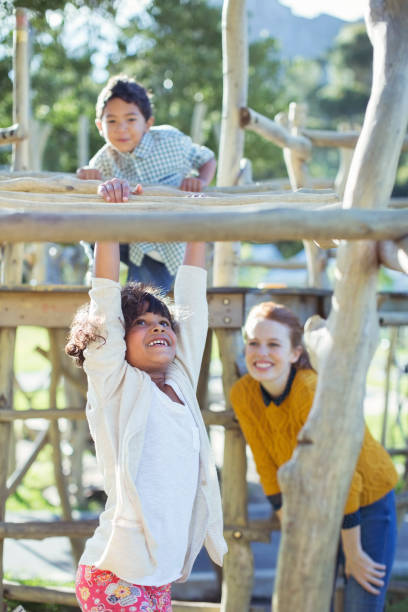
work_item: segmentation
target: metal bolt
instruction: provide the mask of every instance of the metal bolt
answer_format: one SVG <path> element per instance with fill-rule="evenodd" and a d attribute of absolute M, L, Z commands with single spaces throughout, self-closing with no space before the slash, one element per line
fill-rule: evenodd
<path fill-rule="evenodd" d="M 223 320 L 225 321 L 223 322 L 227 324 L 231 323 L 231 317 L 227 316 L 225 316 Z"/>
<path fill-rule="evenodd" d="M 230 299 L 228 298 L 224 298 L 223 300 L 223 304 L 226 305 L 230 304 Z"/>
<path fill-rule="evenodd" d="M 233 532 L 233 537 L 236 539 L 241 539 L 243 534 L 242 533 L 241 531 L 237 530 Z"/>

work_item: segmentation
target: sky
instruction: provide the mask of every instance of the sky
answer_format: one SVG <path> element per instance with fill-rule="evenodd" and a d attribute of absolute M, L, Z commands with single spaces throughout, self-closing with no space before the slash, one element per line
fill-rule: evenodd
<path fill-rule="evenodd" d="M 325 13 L 348 21 L 352 21 L 363 18 L 364 8 L 367 4 L 369 0 L 294 0 L 280 0 L 280 3 L 291 8 L 295 14 L 305 17 L 314 17 L 321 13 Z"/>
<path fill-rule="evenodd" d="M 321 13 L 329 14 L 347 21 L 354 21 L 363 17 L 364 6 L 368 3 L 368 0 L 279 0 L 281 4 L 290 7 L 294 13 L 301 16 L 308 17 L 314 17 Z M 118 5 L 120 8 L 119 13 L 123 16 L 136 12 L 141 12 L 145 6 L 149 3 L 149 0 L 122 0 Z"/>

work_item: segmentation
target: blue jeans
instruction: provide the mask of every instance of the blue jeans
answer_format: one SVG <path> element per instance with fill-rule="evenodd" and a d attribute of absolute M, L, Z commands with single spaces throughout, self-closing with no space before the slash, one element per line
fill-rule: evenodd
<path fill-rule="evenodd" d="M 384 584 L 379 595 L 374 595 L 368 592 L 355 581 L 353 577 L 345 578 L 344 605 L 344 612 L 383 612 L 385 604 L 386 593 L 391 574 L 392 566 L 395 555 L 397 539 L 397 527 L 395 497 L 395 493 L 392 491 L 376 502 L 360 508 L 361 518 L 361 544 L 364 551 L 375 561 L 386 565 L 386 574 L 384 578 Z M 340 550 L 340 556 L 344 561 L 344 556 Z"/>
<path fill-rule="evenodd" d="M 145 254 L 140 266 L 138 266 L 129 261 L 128 266 L 128 274 L 127 281 L 138 281 L 146 283 L 149 283 L 162 289 L 164 293 L 168 293 L 172 286 L 175 277 L 171 275 L 164 263 L 159 262 Z"/>
<path fill-rule="evenodd" d="M 163 293 L 168 293 L 172 287 L 175 276 L 171 275 L 164 264 L 146 255 L 145 254 L 140 266 L 137 266 L 129 260 L 129 245 L 120 243 L 120 261 L 124 263 L 128 266 L 128 272 L 127 281 L 143 282 L 147 284 L 151 284 L 162 289 Z M 94 262 L 94 244 L 90 244 L 82 241 L 81 243 L 89 260 L 89 264 L 92 269 Z"/>

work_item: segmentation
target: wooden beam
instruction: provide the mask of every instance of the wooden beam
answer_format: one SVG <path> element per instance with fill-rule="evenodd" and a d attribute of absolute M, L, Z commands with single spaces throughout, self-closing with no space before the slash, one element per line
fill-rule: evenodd
<path fill-rule="evenodd" d="M 408 311 L 405 312 L 387 312 L 379 313 L 378 320 L 380 325 L 384 327 L 388 326 L 393 327 L 408 326 Z"/>
<path fill-rule="evenodd" d="M 76 598 L 75 590 L 61 587 L 57 589 L 53 588 L 28 586 L 7 582 L 4 585 L 4 594 L 7 599 L 21 601 L 37 603 L 46 603 L 78 607 L 78 602 Z M 173 600 L 172 605 L 173 612 L 220 612 L 221 609 L 220 604 L 201 602 L 184 602 Z M 261 606 L 251 606 L 248 612 L 265 612 L 265 607 Z"/>
<path fill-rule="evenodd" d="M 23 285 L 11 288 L 0 287 L 0 320 L 3 327 L 15 327 L 21 325 L 32 325 L 53 328 L 69 327 L 72 321 L 73 315 L 79 307 L 88 302 L 88 287 L 53 286 L 37 286 L 31 287 Z"/>
<path fill-rule="evenodd" d="M 97 194 L 63 193 L 56 192 L 46 193 L 11 191 L 1 190 L 2 184 L 0 180 L 0 208 L 11 210 L 26 210 L 26 212 L 58 212 L 63 213 L 82 212 L 102 213 L 108 211 L 123 213 L 157 211 L 162 212 L 193 211 L 235 206 L 246 206 L 250 204 L 271 205 L 275 208 L 287 207 L 295 209 L 317 209 L 325 207 L 340 208 L 339 198 L 333 190 L 299 189 L 295 191 L 280 191 L 268 192 L 264 190 L 257 193 L 234 193 L 215 192 L 197 197 L 193 197 L 191 193 L 184 195 L 178 190 L 170 194 L 153 194 L 147 188 L 141 196 L 129 196 L 129 201 L 125 203 L 106 203 Z"/>
<path fill-rule="evenodd" d="M 277 122 L 272 120 L 249 108 L 243 107 L 240 110 L 240 123 L 241 127 L 254 132 L 282 148 L 288 148 L 296 152 L 302 159 L 306 160 L 310 158 L 312 147 L 311 141 L 303 135 L 294 135 L 284 126 Z"/>
<path fill-rule="evenodd" d="M 389 268 L 408 274 L 408 238 L 405 238 L 398 241 L 380 241 L 378 244 L 378 256 L 381 264 Z"/>
<path fill-rule="evenodd" d="M 78 606 L 78 602 L 75 593 L 74 589 L 65 589 L 61 587 L 57 589 L 54 588 L 27 586 L 8 582 L 4 582 L 4 596 L 6 599 L 13 600 L 37 603 L 48 603 L 58 605 Z"/>
<path fill-rule="evenodd" d="M 0 539 L 10 538 L 13 539 L 31 539 L 40 540 L 52 537 L 90 537 L 94 532 L 99 523 L 99 519 L 84 519 L 75 521 L 71 520 L 58 520 L 53 522 L 39 521 L 11 522 L 0 522 Z"/>
<path fill-rule="evenodd" d="M 298 444 L 290 461 L 279 469 L 279 481 L 284 499 L 281 541 L 273 601 L 273 612 L 329 610 L 337 546 L 345 502 L 364 434 L 364 417 L 363 406 L 366 376 L 373 350 L 377 331 L 376 290 L 378 279 L 378 260 L 375 242 L 354 242 L 340 245 L 336 263 L 336 279 L 331 312 L 319 351 L 321 367 L 312 410 L 298 437 Z M 405 0 L 369 0 L 365 14 L 368 34 L 374 48 L 373 85 L 360 137 L 354 153 L 343 201 L 344 208 L 370 208 L 377 212 L 389 201 L 408 121 L 408 76 L 405 69 L 405 59 L 408 54 L 408 6 Z"/>
<path fill-rule="evenodd" d="M 20 410 L 12 411 L 8 409 L 2 408 L 0 410 L 0 422 L 12 422 L 20 419 L 24 420 L 31 419 L 45 419 L 53 421 L 62 418 L 73 420 L 85 420 L 86 417 L 85 410 L 81 408 L 71 408 L 49 409 L 38 409 Z"/>
<path fill-rule="evenodd" d="M 375 211 L 353 209 L 347 210 L 313 211 L 282 209 L 277 210 L 260 205 L 249 205 L 245 207 L 231 207 L 227 210 L 198 210 L 173 213 L 162 212 L 158 225 L 158 214 L 149 212 L 130 212 L 125 215 L 114 212 L 95 215 L 89 212 L 68 214 L 48 213 L 16 212 L 3 209 L 0 213 L 0 231 L 8 243 L 53 241 L 62 243 L 103 240 L 107 241 L 115 239 L 125 243 L 143 240 L 160 242 L 184 240 L 187 235 L 191 241 L 245 240 L 267 242 L 282 240 L 319 239 L 370 240 L 399 239 L 408 235 L 408 211 L 385 210 Z"/>
<path fill-rule="evenodd" d="M 270 300 L 281 303 L 296 311 L 302 322 L 316 313 L 324 317 L 329 315 L 331 291 L 324 289 L 283 287 L 258 289 L 246 288 L 219 287 L 206 290 L 209 307 L 209 324 L 211 329 L 238 329 L 242 327 L 247 312 L 256 302 Z M 7 328 L 22 325 L 42 326 L 46 328 L 54 328 L 69 327 L 76 310 L 88 301 L 88 286 L 41 286 L 19 285 L 17 286 L 0 286 L 0 317 L 3 327 Z M 383 325 L 392 324 L 391 319 L 403 321 L 404 313 L 408 312 L 408 294 L 404 292 L 383 292 L 377 294 L 379 316 Z M 21 411 L 18 415 L 23 415 L 28 411 Z M 58 415 L 64 411 L 58 410 Z"/>
<path fill-rule="evenodd" d="M 354 149 L 360 136 L 360 132 L 356 130 L 352 130 L 340 132 L 328 130 L 309 129 L 305 128 L 301 130 L 304 137 L 309 139 L 314 147 L 335 148 L 349 148 Z M 405 136 L 402 146 L 402 151 L 408 150 L 408 136 Z"/>
<path fill-rule="evenodd" d="M 0 144 L 3 145 L 20 141 L 26 138 L 27 134 L 22 131 L 18 123 L 17 123 L 5 128 L 0 128 Z"/>
<path fill-rule="evenodd" d="M 37 434 L 34 444 L 29 456 L 25 460 L 23 465 L 16 469 L 7 481 L 7 487 L 6 494 L 8 498 L 13 495 L 42 449 L 46 445 L 48 436 L 48 425 L 47 428 Z M 11 410 L 7 411 L 3 411 L 8 413 L 14 416 L 16 412 Z"/>

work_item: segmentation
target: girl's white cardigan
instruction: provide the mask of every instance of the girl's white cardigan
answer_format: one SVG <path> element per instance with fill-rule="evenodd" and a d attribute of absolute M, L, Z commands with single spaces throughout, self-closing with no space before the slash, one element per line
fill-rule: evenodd
<path fill-rule="evenodd" d="M 147 418 L 151 404 L 153 383 L 148 374 L 129 365 L 125 359 L 124 329 L 119 283 L 107 279 L 93 278 L 91 293 L 91 314 L 100 321 L 101 336 L 107 340 L 95 341 L 86 348 L 84 368 L 88 378 L 88 391 L 87 416 L 91 433 L 95 443 L 97 461 L 103 475 L 107 501 L 95 533 L 87 542 L 80 563 L 89 564 L 111 571 L 123 579 L 135 584 L 144 576 L 152 574 L 156 566 L 155 555 L 156 544 L 149 532 L 134 482 L 143 446 Z M 190 266 L 182 266 L 177 274 L 174 293 L 179 325 L 176 358 L 169 366 L 168 374 L 179 386 L 191 410 L 200 434 L 200 452 L 199 483 L 193 509 L 188 549 L 180 581 L 187 580 L 196 557 L 204 543 L 212 560 L 220 566 L 227 548 L 223 536 L 222 508 L 216 471 L 208 438 L 196 397 L 196 390 L 208 323 L 208 310 L 206 298 L 206 273 L 203 269 Z"/>

